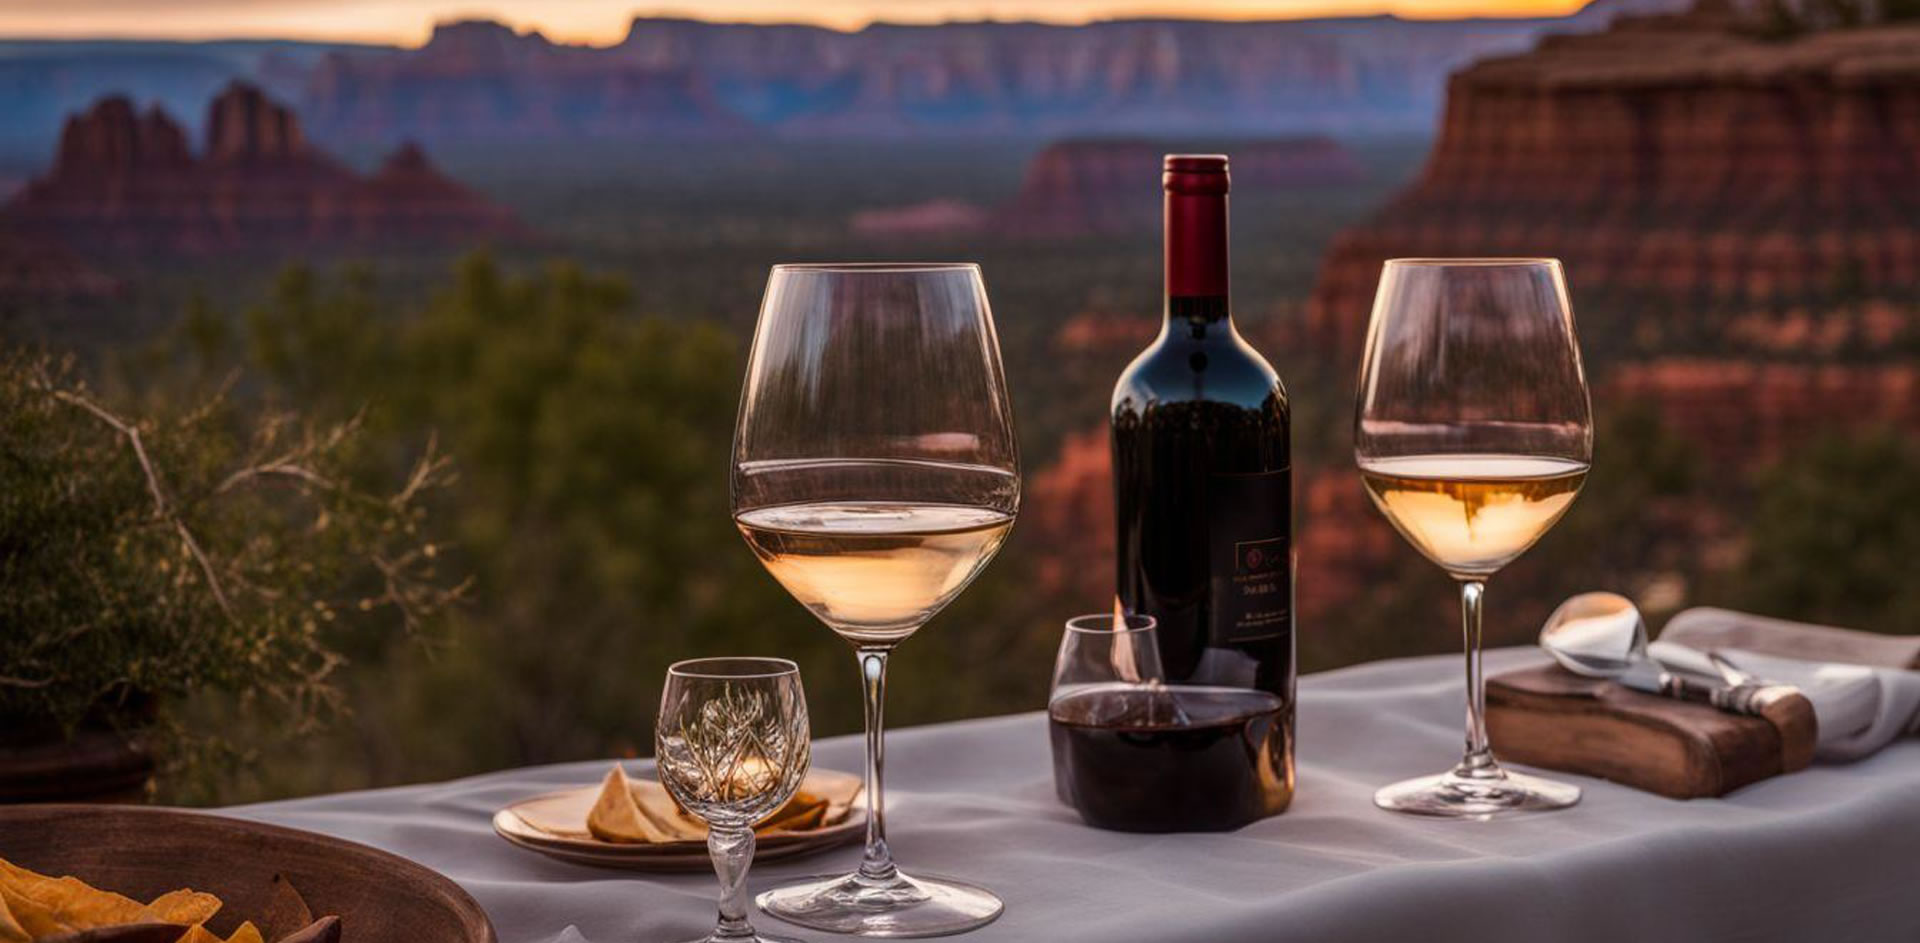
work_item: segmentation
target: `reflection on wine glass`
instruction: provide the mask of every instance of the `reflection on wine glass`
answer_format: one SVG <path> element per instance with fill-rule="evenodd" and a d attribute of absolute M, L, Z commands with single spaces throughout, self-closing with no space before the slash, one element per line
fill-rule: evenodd
<path fill-rule="evenodd" d="M 979 574 L 1010 531 L 1019 501 L 1018 462 L 997 342 L 978 267 L 971 264 L 776 265 L 760 312 L 737 423 L 731 483 L 735 523 L 766 569 L 815 616 L 854 646 L 863 680 L 867 742 L 868 829 L 865 856 L 858 871 L 768 891 L 757 900 L 771 914 L 814 929 L 874 936 L 928 936 L 969 930 L 997 918 L 1003 905 L 991 892 L 961 881 L 899 872 L 887 847 L 884 817 L 882 715 L 885 669 L 890 652 L 941 610 Z"/>
<path fill-rule="evenodd" d="M 1466 754 L 1452 771 L 1390 785 L 1376 793 L 1375 804 L 1394 811 L 1481 818 L 1507 812 L 1563 808 L 1578 802 L 1579 788 L 1503 770 L 1494 760 L 1485 731 L 1481 644 L 1481 603 L 1486 579 L 1522 554 L 1562 517 L 1585 481 L 1591 459 L 1592 435 L 1588 393 L 1561 267 L 1552 259 L 1399 259 L 1386 262 L 1369 329 L 1356 409 L 1355 448 L 1360 473 L 1376 506 L 1413 546 L 1460 582 L 1467 667 Z"/>
<path fill-rule="evenodd" d="M 758 935 L 748 921 L 744 886 L 756 843 L 752 825 L 777 811 L 794 795 L 810 764 L 810 738 L 808 718 L 798 667 L 789 660 L 769 658 L 706 658 L 679 662 L 670 667 L 656 728 L 657 769 L 661 785 L 687 811 L 707 823 L 709 852 L 721 884 L 718 922 L 713 932 L 699 943 L 788 943 Z"/>

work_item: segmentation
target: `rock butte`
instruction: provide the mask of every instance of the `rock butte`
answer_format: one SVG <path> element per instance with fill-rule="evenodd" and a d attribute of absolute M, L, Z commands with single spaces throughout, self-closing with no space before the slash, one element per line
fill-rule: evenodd
<path fill-rule="evenodd" d="M 187 254 L 356 245 L 431 245 L 524 237 L 525 231 L 512 215 L 438 172 L 415 146 L 405 145 L 372 177 L 362 177 L 308 144 L 296 115 L 251 86 L 235 82 L 210 103 L 204 152 L 196 158 L 180 125 L 157 108 L 140 114 L 126 97 L 108 97 L 66 123 L 52 169 L 26 186 L 0 210 L 0 223 L 23 238 L 52 241 L 88 253 L 162 252 Z"/>
<path fill-rule="evenodd" d="M 1576 296 L 1630 299 L 1709 318 L 1716 311 L 1819 301 L 1843 282 L 1851 292 L 1911 298 L 1920 278 L 1920 36 L 1920 26 L 1892 26 L 1816 33 L 1785 42 L 1742 35 L 1731 16 L 1698 13 L 1622 19 L 1607 33 L 1550 37 L 1531 53 L 1479 62 L 1453 76 L 1440 137 L 1421 178 L 1369 221 L 1340 235 L 1326 256 L 1308 311 L 1308 331 L 1321 346 L 1356 361 L 1382 260 L 1397 256 L 1550 255 L 1564 259 Z"/>

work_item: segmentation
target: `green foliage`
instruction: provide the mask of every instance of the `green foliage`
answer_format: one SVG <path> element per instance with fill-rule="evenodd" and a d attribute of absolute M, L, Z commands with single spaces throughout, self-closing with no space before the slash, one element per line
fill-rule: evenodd
<path fill-rule="evenodd" d="M 84 724 L 147 727 L 185 736 L 174 747 L 219 745 L 220 727 L 177 723 L 183 698 L 215 691 L 250 709 L 271 709 L 283 731 L 306 732 L 325 724 L 340 706 L 338 642 L 351 627 L 393 635 L 397 626 L 418 628 L 456 597 L 440 572 L 421 499 L 445 480 L 444 460 L 428 456 L 390 493 L 359 489 L 342 475 L 360 439 L 356 421 L 313 425 L 290 415 L 248 413 L 220 395 L 136 414 L 107 403 L 75 378 L 71 366 L 14 349 L 0 355 L 0 574 L 0 723 L 15 737 L 43 737 Z"/>
<path fill-rule="evenodd" d="M 725 467 L 739 375 L 731 338 L 714 326 L 626 316 L 626 295 L 619 284 L 562 265 L 522 278 L 509 278 L 484 259 L 464 264 L 454 285 L 377 347 L 394 365 L 351 375 L 405 378 L 385 399 L 397 428 L 434 428 L 469 465 L 456 513 L 462 540 L 482 576 L 483 606 L 463 628 L 476 673 L 460 683 L 494 696 L 501 713 L 489 734 L 508 737 L 488 753 L 501 762 L 532 762 L 600 753 L 650 734 L 651 699 L 669 661 L 695 653 L 703 636 L 741 644 L 743 632 L 720 630 L 741 620 L 732 583 L 765 579 L 733 533 L 727 510 Z"/>
<path fill-rule="evenodd" d="M 726 471 L 742 368 L 738 336 L 713 322 L 641 315 L 623 282 L 562 264 L 515 272 L 479 256 L 462 262 L 444 286 L 410 302 L 357 267 L 324 278 L 300 267 L 284 272 L 262 302 L 235 317 L 196 304 L 165 346 L 124 359 L 125 371 L 149 378 L 170 370 L 190 386 L 207 378 L 240 376 L 243 396 L 336 417 L 364 416 L 365 441 L 342 474 L 356 481 L 381 481 L 405 461 L 405 443 L 433 440 L 458 460 L 459 482 L 433 497 L 432 506 L 453 537 L 442 554 L 474 578 L 471 604 L 459 609 L 439 644 L 422 648 L 373 632 L 343 638 L 340 649 L 354 664 L 341 678 L 350 719 L 327 735 L 292 742 L 281 724 L 243 712 L 218 690 L 192 700 L 192 717 L 224 726 L 259 762 L 219 779 L 176 782 L 167 795 L 176 801 L 223 802 L 455 776 L 492 768 L 651 751 L 653 716 L 667 664 L 681 658 L 720 654 L 778 654 L 801 662 L 817 735 L 854 731 L 861 723 L 857 677 L 848 647 L 779 589 L 746 548 L 730 521 Z M 1058 603 L 1023 591 L 1019 548 L 992 573 L 909 645 L 895 666 L 890 704 L 897 724 L 1039 706 L 1061 619 Z"/>
<path fill-rule="evenodd" d="M 728 512 L 726 468 L 740 371 L 734 337 L 714 324 L 634 316 L 623 284 L 561 264 L 517 276 L 478 256 L 461 263 L 450 285 L 413 307 L 383 297 L 364 269 L 326 280 L 300 268 L 284 273 L 267 302 L 247 312 L 231 345 L 188 344 L 204 358 L 243 358 L 263 397 L 336 412 L 366 401 L 379 441 L 363 455 L 359 476 L 378 475 L 398 444 L 432 435 L 459 459 L 462 478 L 438 503 L 454 530 L 457 559 L 476 576 L 475 603 L 462 611 L 446 645 L 426 654 L 376 638 L 355 653 L 355 728 L 207 799 L 283 793 L 466 773 L 476 769 L 649 750 L 653 706 L 668 662 L 701 654 L 778 651 L 824 671 L 840 669 L 841 645 L 777 592 L 734 532 Z"/>
<path fill-rule="evenodd" d="M 1920 629 L 1920 581 L 1914 580 L 1915 564 L 1920 555 L 1920 471 L 1920 450 L 1911 437 L 1888 431 L 1847 438 L 1828 438 L 1796 451 L 1761 477 L 1756 512 L 1748 531 L 1745 562 L 1728 576 L 1721 592 L 1730 604 L 1773 615 L 1889 633 L 1910 633 Z"/>

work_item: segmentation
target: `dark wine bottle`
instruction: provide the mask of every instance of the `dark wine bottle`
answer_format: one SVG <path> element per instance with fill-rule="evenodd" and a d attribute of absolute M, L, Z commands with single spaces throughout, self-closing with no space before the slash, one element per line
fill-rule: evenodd
<path fill-rule="evenodd" d="M 1121 373 L 1111 400 L 1111 439 L 1118 534 L 1117 591 L 1124 608 L 1156 618 L 1158 643 L 1168 683 L 1260 690 L 1280 698 L 1280 721 L 1273 725 L 1282 766 L 1261 814 L 1283 810 L 1293 789 L 1294 620 L 1291 524 L 1290 410 L 1286 391 L 1273 367 L 1240 336 L 1230 315 L 1228 265 L 1228 167 L 1224 155 L 1168 155 L 1164 164 L 1166 300 L 1161 334 Z"/>

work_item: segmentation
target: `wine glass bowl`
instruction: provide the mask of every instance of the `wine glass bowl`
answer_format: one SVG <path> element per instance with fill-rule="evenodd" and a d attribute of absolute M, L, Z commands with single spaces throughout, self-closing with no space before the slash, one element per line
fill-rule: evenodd
<path fill-rule="evenodd" d="M 1481 604 L 1487 579 L 1525 552 L 1565 514 L 1586 479 L 1592 456 L 1592 426 L 1587 387 L 1561 265 L 1553 259 L 1397 259 L 1386 262 L 1368 330 L 1355 418 L 1355 456 L 1368 495 L 1398 532 L 1460 584 L 1467 669 L 1466 755 L 1452 771 L 1388 786 L 1375 794 L 1376 805 L 1395 811 L 1458 817 L 1486 817 L 1507 812 L 1563 808 L 1579 800 L 1577 787 L 1505 771 L 1495 761 L 1486 736 L 1481 661 Z"/>
<path fill-rule="evenodd" d="M 809 722 L 798 667 L 789 660 L 767 658 L 705 658 L 678 662 L 670 667 L 656 728 L 656 764 L 660 783 L 680 806 L 709 825 L 708 846 L 722 889 L 717 928 L 700 943 L 779 943 L 756 933 L 748 922 L 744 883 L 756 844 L 752 826 L 790 801 L 810 766 Z"/>
<path fill-rule="evenodd" d="M 778 582 L 828 626 L 855 644 L 896 644 L 912 634 L 963 589 L 991 559 L 1011 527 L 1013 516 L 988 507 L 894 501 L 839 501 L 765 507 L 739 513 L 735 521 L 751 548 Z"/>
<path fill-rule="evenodd" d="M 730 483 L 734 520 L 744 539 L 772 576 L 820 621 L 853 645 L 862 680 L 867 740 L 868 840 L 860 869 L 766 892 L 757 900 L 769 914 L 814 929 L 874 936 L 929 936 L 968 930 L 996 919 L 1003 905 L 991 892 L 953 879 L 903 875 L 894 864 L 885 839 L 883 725 L 885 666 L 893 648 L 916 632 L 971 583 L 1003 544 L 1019 507 L 1019 464 L 998 344 L 979 268 L 971 263 L 780 264 L 771 274 L 754 336 L 737 424 Z"/>

